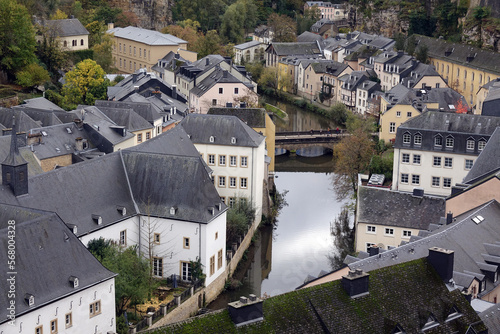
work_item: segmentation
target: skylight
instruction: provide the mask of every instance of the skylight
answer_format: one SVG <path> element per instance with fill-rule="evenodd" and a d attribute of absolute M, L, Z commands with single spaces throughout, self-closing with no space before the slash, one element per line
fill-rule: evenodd
<path fill-rule="evenodd" d="M 482 216 L 478 215 L 474 217 L 473 216 L 472 221 L 473 221 L 477 224 L 479 224 L 485 219 Z"/>

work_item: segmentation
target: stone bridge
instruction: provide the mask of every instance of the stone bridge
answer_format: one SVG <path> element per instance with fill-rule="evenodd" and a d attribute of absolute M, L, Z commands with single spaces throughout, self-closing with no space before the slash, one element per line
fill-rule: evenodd
<path fill-rule="evenodd" d="M 301 150 L 305 156 L 318 156 L 333 150 L 335 144 L 343 137 L 350 135 L 344 130 L 310 130 L 312 131 L 294 132 L 277 132 L 275 136 L 275 144 L 276 154 L 279 155 L 285 153 L 285 151 L 297 151 Z"/>

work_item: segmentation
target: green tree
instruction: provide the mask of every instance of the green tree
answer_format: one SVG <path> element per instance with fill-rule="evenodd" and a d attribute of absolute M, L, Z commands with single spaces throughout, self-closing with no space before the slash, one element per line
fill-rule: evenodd
<path fill-rule="evenodd" d="M 93 46 L 94 54 L 94 60 L 101 66 L 103 70 L 107 73 L 114 71 L 114 65 L 112 55 L 112 50 L 113 44 L 112 35 L 108 34 L 104 34 L 101 39 L 101 42 Z"/>
<path fill-rule="evenodd" d="M 296 42 L 296 35 L 297 29 L 296 22 L 291 18 L 285 15 L 281 15 L 274 13 L 269 16 L 268 21 L 268 25 L 274 33 L 273 42 Z"/>
<path fill-rule="evenodd" d="M 426 64 L 428 61 L 428 46 L 424 44 L 421 45 L 420 44 L 416 50 L 416 54 L 415 55 L 416 59 L 422 63 Z"/>
<path fill-rule="evenodd" d="M 47 70 L 35 63 L 27 65 L 23 70 L 16 72 L 16 83 L 24 87 L 29 88 L 41 85 L 46 82 L 50 80 L 50 76 Z"/>
<path fill-rule="evenodd" d="M 316 4 L 313 7 L 305 10 L 303 15 L 298 15 L 296 16 L 297 20 L 297 34 L 301 34 L 306 31 L 310 31 L 309 30 L 313 24 L 317 22 L 321 17 L 321 12 L 318 8 Z"/>
<path fill-rule="evenodd" d="M 330 112 L 330 117 L 334 120 L 336 124 L 340 125 L 344 125 L 345 124 L 347 120 L 348 112 L 347 108 L 344 103 L 338 102 L 337 102 L 331 107 Z"/>
<path fill-rule="evenodd" d="M 41 63 L 43 63 L 51 76 L 55 82 L 59 77 L 58 70 L 63 69 L 68 63 L 67 57 L 60 47 L 57 37 L 57 32 L 55 28 L 52 28 L 39 26 L 38 29 L 41 33 L 41 39 L 39 43 L 37 43 L 36 54 Z"/>
<path fill-rule="evenodd" d="M 405 51 L 410 55 L 414 55 L 416 46 L 416 39 L 414 35 L 410 35 L 406 40 L 405 45 Z"/>
<path fill-rule="evenodd" d="M 403 51 L 405 48 L 405 42 L 406 38 L 404 34 L 400 33 L 398 33 L 393 37 L 395 41 L 395 45 L 394 48 L 398 51 Z"/>
<path fill-rule="evenodd" d="M 139 255 L 137 247 L 122 248 L 108 240 L 100 239 L 89 240 L 88 248 L 107 269 L 118 274 L 115 279 L 115 295 L 117 314 L 119 316 L 125 311 L 128 305 L 136 305 L 141 303 L 147 299 L 151 292 L 151 288 L 149 280 L 151 269 L 148 261 Z"/>
<path fill-rule="evenodd" d="M 239 43 L 243 41 L 244 37 L 244 21 L 246 17 L 244 10 L 244 7 L 241 2 L 237 2 L 228 7 L 222 18 L 222 24 L 220 30 L 220 35 L 228 42 Z"/>
<path fill-rule="evenodd" d="M 276 67 L 264 67 L 262 71 L 260 77 L 257 84 L 263 88 L 266 87 L 274 89 L 276 93 L 278 89 L 278 68 Z"/>
<path fill-rule="evenodd" d="M 62 89 L 63 101 L 65 108 L 74 108 L 79 104 L 94 105 L 96 99 L 106 99 L 106 90 L 110 83 L 108 79 L 104 78 L 105 73 L 101 67 L 94 60 L 87 59 L 77 64 L 76 64 L 74 69 L 66 73 L 65 79 L 65 83 Z"/>
<path fill-rule="evenodd" d="M 29 13 L 24 6 L 19 4 L 14 0 L 0 0 L 0 70 L 5 71 L 10 78 L 13 78 L 16 72 L 24 68 L 36 60 L 35 53 L 36 44 L 35 37 L 35 31 L 30 19 Z"/>
<path fill-rule="evenodd" d="M 89 46 L 91 49 L 94 45 L 99 44 L 102 42 L 102 37 L 103 37 L 105 33 L 107 28 L 105 24 L 102 22 L 95 20 L 86 25 L 85 28 L 89 31 L 90 35 L 89 36 Z"/>
<path fill-rule="evenodd" d="M 220 54 L 222 47 L 222 42 L 217 31 L 213 30 L 209 30 L 205 36 L 199 37 L 195 43 L 194 51 L 198 52 L 198 57 L 201 58 L 211 54 Z"/>
<path fill-rule="evenodd" d="M 226 239 L 228 250 L 232 242 L 236 242 L 239 236 L 243 235 L 247 232 L 249 224 L 252 224 L 255 219 L 255 210 L 246 198 L 236 198 L 235 203 L 227 212 Z"/>

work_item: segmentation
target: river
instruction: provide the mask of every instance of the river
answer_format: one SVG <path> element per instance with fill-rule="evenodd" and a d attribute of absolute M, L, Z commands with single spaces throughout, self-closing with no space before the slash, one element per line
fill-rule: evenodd
<path fill-rule="evenodd" d="M 333 237 L 330 233 L 330 224 L 339 214 L 344 203 L 337 202 L 331 180 L 333 166 L 332 154 L 311 159 L 294 155 L 276 157 L 275 185 L 280 193 L 286 193 L 287 206 L 283 207 L 278 216 L 276 226 L 264 226 L 260 228 L 254 243 L 249 249 L 245 260 L 241 261 L 234 275 L 235 282 L 241 282 L 241 286 L 235 285 L 224 292 L 207 307 L 211 309 L 219 309 L 227 307 L 227 303 L 252 294 L 259 296 L 273 296 L 294 290 L 303 283 L 308 275 L 318 277 L 321 271 L 328 272 L 332 270 L 328 256 L 334 253 Z M 265 102 L 275 105 L 288 113 L 289 119 L 288 123 L 275 119 L 276 131 L 306 131 L 312 129 L 326 129 L 338 126 L 333 122 L 313 113 L 304 111 L 295 106 L 274 101 L 266 97 Z"/>

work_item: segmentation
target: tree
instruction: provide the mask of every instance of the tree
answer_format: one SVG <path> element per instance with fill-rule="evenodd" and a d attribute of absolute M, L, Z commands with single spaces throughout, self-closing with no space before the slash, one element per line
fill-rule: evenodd
<path fill-rule="evenodd" d="M 416 39 L 414 35 L 410 35 L 406 40 L 405 47 L 405 51 L 410 55 L 414 55 L 416 46 Z"/>
<path fill-rule="evenodd" d="M 108 34 L 104 34 L 101 39 L 101 42 L 93 46 L 94 54 L 94 59 L 102 68 L 106 73 L 110 73 L 114 70 L 114 66 L 112 55 L 112 50 L 113 44 L 112 35 Z"/>
<path fill-rule="evenodd" d="M 354 243 L 355 235 L 354 230 L 350 226 L 350 222 L 349 211 L 347 207 L 343 207 L 341 211 L 334 221 L 330 223 L 330 232 L 334 239 L 334 255 L 328 255 L 328 257 L 330 264 L 332 270 L 336 270 L 340 268 L 345 266 L 343 262 L 347 255 L 351 255 L 355 253 Z"/>
<path fill-rule="evenodd" d="M 226 41 L 235 43 L 239 43 L 243 41 L 244 37 L 244 21 L 246 17 L 243 6 L 241 2 L 236 2 L 227 8 L 227 9 L 223 16 L 221 25 L 220 34 Z"/>
<path fill-rule="evenodd" d="M 68 17 L 68 15 L 64 12 L 59 9 L 57 9 L 55 13 L 51 15 L 50 19 L 52 20 L 56 20 L 67 19 Z"/>
<path fill-rule="evenodd" d="M 424 44 L 421 45 L 420 44 L 416 51 L 416 59 L 422 63 L 426 64 L 428 60 L 428 46 Z"/>
<path fill-rule="evenodd" d="M 337 199 L 341 200 L 349 197 L 349 195 L 356 197 L 358 174 L 367 171 L 372 156 L 374 151 L 374 144 L 368 133 L 360 127 L 352 132 L 350 136 L 346 136 L 335 146 L 334 155 L 336 161 L 335 168 L 335 173 L 333 176 L 333 183 L 337 191 Z"/>
<path fill-rule="evenodd" d="M 269 16 L 268 21 L 268 25 L 274 33 L 273 42 L 296 42 L 296 35 L 297 29 L 295 21 L 291 18 L 285 15 L 281 15 L 274 13 Z"/>
<path fill-rule="evenodd" d="M 317 5 L 314 5 L 314 6 L 310 8 L 305 10 L 303 15 L 298 15 L 296 16 L 297 20 L 297 34 L 301 34 L 306 31 L 310 31 L 309 30 L 313 24 L 317 22 L 321 17 L 321 11 L 319 10 Z"/>
<path fill-rule="evenodd" d="M 43 63 L 55 82 L 59 77 L 58 71 L 66 66 L 68 62 L 67 57 L 61 49 L 59 44 L 57 31 L 56 27 L 39 26 L 38 29 L 41 33 L 41 40 L 37 45 L 36 54 L 41 63 Z"/>
<path fill-rule="evenodd" d="M 109 80 L 104 78 L 105 73 L 101 67 L 94 60 L 87 59 L 75 65 L 74 69 L 66 73 L 65 80 L 66 82 L 63 87 L 62 94 L 64 97 L 63 102 L 66 107 L 75 108 L 77 104 L 81 104 L 94 105 L 96 99 L 106 99 L 106 89 L 110 84 Z"/>
<path fill-rule="evenodd" d="M 182 22 L 178 25 L 170 25 L 164 28 L 163 28 L 161 32 L 166 34 L 170 34 L 184 40 L 188 42 L 188 50 L 195 51 L 199 38 L 204 35 L 198 33 L 196 26 L 200 24 L 196 21 L 187 20 Z M 187 23 L 183 23 L 187 21 L 191 21 L 191 23 Z"/>
<path fill-rule="evenodd" d="M 395 41 L 395 45 L 394 48 L 398 51 L 403 51 L 405 48 L 405 39 L 406 41 L 405 35 L 399 32 L 393 37 Z"/>
<path fill-rule="evenodd" d="M 275 93 L 278 89 L 278 68 L 276 67 L 264 67 L 262 71 L 260 77 L 258 81 L 258 85 L 262 87 L 266 87 L 274 89 Z"/>
<path fill-rule="evenodd" d="M 478 41 L 479 47 L 481 47 L 483 42 L 482 39 L 482 33 L 484 20 L 488 18 L 489 17 L 491 13 L 491 9 L 489 7 L 475 6 L 472 12 L 472 16 L 468 18 L 466 23 L 467 27 L 472 28 L 470 29 L 478 27 L 477 28 Z"/>
<path fill-rule="evenodd" d="M 137 247 L 122 248 L 111 241 L 101 238 L 89 241 L 88 248 L 101 263 L 109 270 L 118 274 L 115 279 L 115 294 L 117 315 L 121 315 L 129 305 L 136 305 L 144 301 L 150 295 L 151 289 L 149 282 L 150 268 L 148 261 L 139 255 Z"/>
<path fill-rule="evenodd" d="M 100 44 L 105 33 L 107 28 L 105 24 L 99 21 L 95 20 L 86 25 L 85 27 L 89 32 L 90 33 L 89 38 L 89 47 L 92 48 L 95 44 Z"/>
<path fill-rule="evenodd" d="M 238 237 L 243 235 L 248 231 L 248 226 L 252 224 L 255 219 L 255 210 L 246 198 L 236 198 L 235 203 L 227 212 L 226 239 L 226 243 L 229 250 L 231 246 L 231 243 L 237 241 Z"/>
<path fill-rule="evenodd" d="M 201 58 L 211 54 L 220 54 L 222 41 L 221 40 L 218 33 L 214 30 L 209 30 L 205 36 L 201 36 L 195 43 L 194 51 L 198 52 L 198 57 Z"/>
<path fill-rule="evenodd" d="M 42 67 L 36 63 L 32 63 L 27 66 L 23 70 L 16 72 L 16 83 L 24 87 L 29 88 L 41 85 L 46 82 L 50 80 L 49 72 Z"/>
<path fill-rule="evenodd" d="M 35 61 L 35 50 L 36 46 L 34 26 L 31 23 L 29 13 L 23 5 L 17 4 L 15 0 L 0 0 L 0 70 L 6 71 L 7 75 L 12 79 L 15 73 Z"/>

